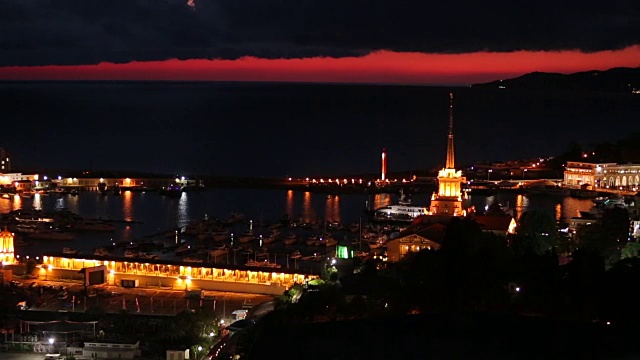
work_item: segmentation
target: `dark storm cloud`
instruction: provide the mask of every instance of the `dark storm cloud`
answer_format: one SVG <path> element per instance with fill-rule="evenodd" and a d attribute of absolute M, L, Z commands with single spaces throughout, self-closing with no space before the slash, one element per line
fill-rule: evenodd
<path fill-rule="evenodd" d="M 587 52 L 623 48 L 640 42 L 640 0 L 579 1 L 510 1 L 474 0 L 430 2 L 426 1 L 376 0 L 200 0 L 190 2 L 186 0 L 92 0 L 88 1 L 40 0 L 0 0 L 0 65 L 93 64 L 103 61 L 120 62 L 169 59 L 216 58 L 232 59 L 244 56 L 271 58 L 291 58 L 315 56 L 360 56 L 379 49 L 433 53 L 457 53 L 478 51 L 549 50 L 577 49 Z"/>

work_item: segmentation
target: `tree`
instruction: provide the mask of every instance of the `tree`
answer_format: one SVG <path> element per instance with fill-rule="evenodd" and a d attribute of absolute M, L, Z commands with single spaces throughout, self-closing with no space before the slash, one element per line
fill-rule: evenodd
<path fill-rule="evenodd" d="M 621 259 L 638 258 L 640 253 L 640 242 L 630 242 L 625 245 L 622 249 L 621 254 Z"/>
<path fill-rule="evenodd" d="M 506 212 L 503 210 L 500 204 L 497 199 L 494 199 L 492 203 L 490 204 L 485 213 L 485 215 L 490 216 L 507 216 Z"/>
<path fill-rule="evenodd" d="M 579 244 L 584 247 L 597 251 L 603 256 L 608 268 L 620 259 L 620 251 L 626 242 L 629 235 L 629 219 L 627 210 L 623 208 L 616 207 L 603 210 L 602 216 L 598 223 L 580 227 L 576 234 Z"/>
<path fill-rule="evenodd" d="M 517 232 L 514 241 L 514 251 L 518 254 L 522 254 L 526 252 L 531 252 L 540 255 L 545 253 L 557 244 L 557 225 L 554 217 L 551 213 L 539 210 L 530 210 L 523 213 L 520 218 L 516 231 Z"/>

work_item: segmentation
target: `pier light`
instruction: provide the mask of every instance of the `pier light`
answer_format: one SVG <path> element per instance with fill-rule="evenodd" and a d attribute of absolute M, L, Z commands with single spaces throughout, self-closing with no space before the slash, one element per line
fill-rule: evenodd
<path fill-rule="evenodd" d="M 182 175 L 181 180 L 184 181 L 185 179 L 184 175 L 183 177 Z"/>
<path fill-rule="evenodd" d="M 176 176 L 175 182 L 179 182 L 181 180 L 177 177 Z"/>
<path fill-rule="evenodd" d="M 58 180 L 61 180 L 63 178 L 60 176 L 58 176 Z"/>
<path fill-rule="evenodd" d="M 49 337 L 48 342 L 50 345 L 54 343 L 55 340 L 52 338 L 50 338 Z"/>
<path fill-rule="evenodd" d="M 47 178 L 49 177 L 45 176 L 43 178 L 45 181 L 49 179 Z"/>
<path fill-rule="evenodd" d="M 290 177 L 289 176 L 288 181 L 292 181 L 292 178 Z"/>

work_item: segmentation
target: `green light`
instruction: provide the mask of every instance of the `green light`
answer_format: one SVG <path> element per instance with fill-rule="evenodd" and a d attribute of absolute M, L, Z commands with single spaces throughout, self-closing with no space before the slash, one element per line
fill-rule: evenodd
<path fill-rule="evenodd" d="M 349 257 L 349 252 L 346 246 L 342 246 L 338 245 L 336 248 L 336 256 L 339 258 L 344 259 L 348 259 Z"/>

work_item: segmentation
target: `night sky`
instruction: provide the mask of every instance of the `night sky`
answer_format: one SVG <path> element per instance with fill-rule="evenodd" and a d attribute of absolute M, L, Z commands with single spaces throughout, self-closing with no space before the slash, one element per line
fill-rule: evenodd
<path fill-rule="evenodd" d="M 81 1 L 5 0 L 0 3 L 0 79 L 88 79 L 297 81 L 444 84 L 468 84 L 514 76 L 533 71 L 569 72 L 625 66 L 636 67 L 640 64 L 640 4 L 634 0 L 569 2 L 546 0 L 532 2 L 463 0 L 434 2 L 385 0 L 345 1 L 236 0 L 232 1 L 179 0 Z"/>
<path fill-rule="evenodd" d="M 640 4 L 637 0 L 564 2 L 544 0 L 534 2 L 470 0 L 443 2 L 381 0 L 355 1 L 174 0 L 85 1 L 0 0 L 0 80 L 109 80 L 110 86 L 17 85 L 8 81 L 0 86 L 3 138 L 0 142 L 22 167 L 124 169 L 240 175 L 268 175 L 376 172 L 380 148 L 388 147 L 391 158 L 390 171 L 439 166 L 445 150 L 448 90 L 390 88 L 386 90 L 361 88 L 295 88 L 171 86 L 140 87 L 113 84 L 119 80 L 164 81 L 232 81 L 294 83 L 348 83 L 459 86 L 519 76 L 534 71 L 569 73 L 598 69 L 640 66 Z M 566 140 L 616 140 L 624 135 L 630 116 L 638 111 L 637 101 L 573 98 L 551 95 L 498 97 L 457 91 L 457 151 L 462 162 L 549 155 L 564 149 Z M 524 133 L 517 124 L 538 122 L 564 127 L 550 134 L 543 126 Z M 578 128 L 577 124 L 620 124 L 595 131 Z"/>

